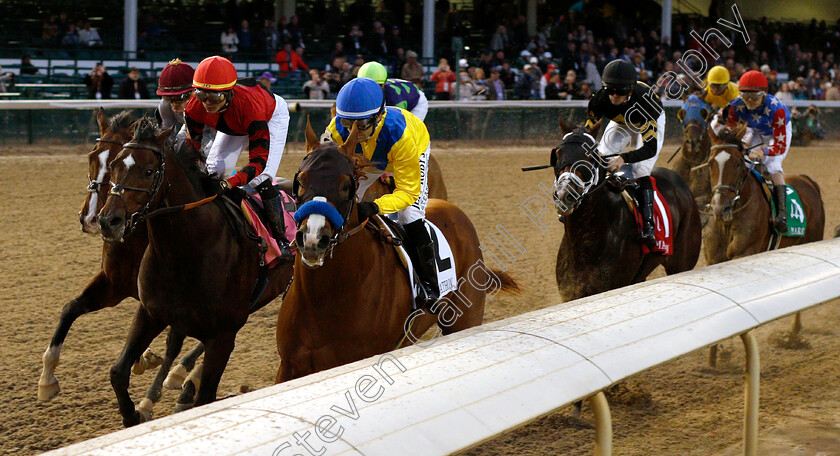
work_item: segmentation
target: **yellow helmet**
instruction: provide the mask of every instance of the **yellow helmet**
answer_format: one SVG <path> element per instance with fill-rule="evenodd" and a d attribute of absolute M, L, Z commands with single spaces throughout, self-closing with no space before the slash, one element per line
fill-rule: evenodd
<path fill-rule="evenodd" d="M 712 84 L 728 84 L 730 81 L 730 76 L 729 72 L 725 67 L 721 66 L 714 66 L 709 70 L 708 75 L 708 82 Z"/>

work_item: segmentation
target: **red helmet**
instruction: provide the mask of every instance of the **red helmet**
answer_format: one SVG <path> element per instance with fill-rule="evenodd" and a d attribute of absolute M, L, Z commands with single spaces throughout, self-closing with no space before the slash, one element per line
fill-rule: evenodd
<path fill-rule="evenodd" d="M 189 65 L 176 58 L 169 63 L 162 71 L 159 78 L 156 94 L 162 96 L 179 95 L 192 90 L 193 77 L 195 72 L 193 68 Z"/>
<path fill-rule="evenodd" d="M 739 91 L 752 92 L 767 91 L 768 87 L 768 82 L 765 76 L 759 71 L 752 70 L 743 74 L 739 80 Z"/>
<path fill-rule="evenodd" d="M 233 88 L 237 81 L 237 71 L 231 62 L 226 58 L 219 56 L 212 56 L 201 61 L 195 71 L 193 79 L 192 87 L 200 89 L 215 91 L 225 91 Z"/>

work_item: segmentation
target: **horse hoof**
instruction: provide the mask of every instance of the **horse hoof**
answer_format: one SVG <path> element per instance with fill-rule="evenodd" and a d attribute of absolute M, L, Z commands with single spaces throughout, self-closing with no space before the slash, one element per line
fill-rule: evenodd
<path fill-rule="evenodd" d="M 130 417 L 123 418 L 123 423 L 126 428 L 132 427 L 132 426 L 140 424 L 146 421 L 142 413 L 136 410 L 135 410 Z"/>
<path fill-rule="evenodd" d="M 146 364 L 143 359 L 141 359 L 133 364 L 132 369 L 132 373 L 136 375 L 140 375 L 144 373 L 146 369 Z"/>
<path fill-rule="evenodd" d="M 163 357 L 156 354 L 149 349 L 144 352 L 143 357 L 146 361 L 146 369 L 154 369 L 162 365 L 164 361 Z"/>
<path fill-rule="evenodd" d="M 193 408 L 194 404 L 195 403 L 176 403 L 174 410 L 175 413 L 181 412 Z"/>
<path fill-rule="evenodd" d="M 148 398 L 143 398 L 140 402 L 137 407 L 137 411 L 143 415 L 144 421 L 151 420 L 153 415 L 153 409 L 154 403 Z"/>
<path fill-rule="evenodd" d="M 177 366 L 170 371 L 166 378 L 164 382 L 164 386 L 168 389 L 173 390 L 177 390 L 181 389 L 184 382 L 188 373 L 186 368 L 182 364 L 178 364 Z"/>
<path fill-rule="evenodd" d="M 60 391 L 60 387 L 57 379 L 50 383 L 45 385 L 39 384 L 38 389 L 38 400 L 44 402 L 48 401 L 58 395 Z"/>

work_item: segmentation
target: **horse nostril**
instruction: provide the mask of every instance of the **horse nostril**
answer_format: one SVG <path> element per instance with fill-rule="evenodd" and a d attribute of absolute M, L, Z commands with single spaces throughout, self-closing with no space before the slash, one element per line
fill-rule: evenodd
<path fill-rule="evenodd" d="M 330 239 L 328 235 L 322 235 L 319 240 L 317 247 L 320 250 L 324 250 L 328 247 Z"/>
<path fill-rule="evenodd" d="M 296 232 L 295 240 L 297 245 L 302 247 L 304 244 L 304 237 L 303 232 L 299 230 L 299 231 Z"/>
<path fill-rule="evenodd" d="M 114 217 L 107 221 L 107 223 L 111 228 L 115 228 L 119 226 L 123 223 L 123 219 L 120 217 Z"/>

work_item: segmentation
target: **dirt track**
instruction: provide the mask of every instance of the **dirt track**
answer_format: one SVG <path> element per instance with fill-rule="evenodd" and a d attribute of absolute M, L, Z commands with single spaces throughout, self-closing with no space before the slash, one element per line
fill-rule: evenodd
<path fill-rule="evenodd" d="M 50 156 L 24 149 L 0 149 L 0 211 L 3 229 L 0 233 L 0 357 L 0 454 L 32 454 L 108 433 L 121 427 L 107 371 L 122 347 L 137 302 L 130 302 L 80 318 L 69 334 L 57 373 L 63 392 L 50 403 L 37 403 L 36 395 L 42 357 L 63 305 L 78 294 L 98 269 L 101 240 L 81 234 L 76 216 L 87 186 L 85 147 L 49 149 Z M 742 350 L 738 338 L 726 343 L 731 357 L 715 372 L 706 371 L 704 350 L 656 368 L 629 381 L 624 403 L 614 402 L 615 455 L 737 455 L 743 409 Z M 544 234 L 517 207 L 531 195 L 539 195 L 538 183 L 551 184 L 550 170 L 521 174 L 520 166 L 545 163 L 549 148 L 487 146 L 471 143 L 458 145 L 440 145 L 433 151 L 442 166 L 450 196 L 472 219 L 482 240 L 502 225 L 527 249 L 510 268 L 525 291 L 518 297 L 500 296 L 488 303 L 486 320 L 495 320 L 560 302 L 554 277 L 554 262 L 563 228 L 550 213 L 542 219 L 549 229 Z M 766 342 L 770 333 L 788 327 L 786 320 L 758 331 L 762 362 L 761 423 L 762 455 L 840 455 L 840 341 L 837 334 L 840 306 L 835 302 L 804 314 L 805 334 L 812 348 L 795 351 L 778 349 Z M 580 422 L 571 419 L 564 408 L 466 453 L 478 455 L 515 454 L 592 454 L 592 415 L 586 407 Z M 271 385 L 279 360 L 275 352 L 274 329 L 279 300 L 253 315 L 241 333 L 219 391 L 220 397 L 245 385 L 255 388 Z M 840 221 L 839 173 L 832 164 L 840 160 L 840 146 L 794 149 L 784 165 L 787 173 L 807 173 L 821 185 L 827 212 L 827 236 Z M 293 145 L 282 161 L 281 175 L 289 175 L 301 160 L 300 145 Z M 131 397 L 140 400 L 152 376 L 132 377 Z M 156 409 L 157 417 L 171 412 L 176 393 L 167 390 Z M 163 352 L 163 336 L 152 345 L 159 354 Z M 674 147 L 666 147 L 662 162 L 670 156 Z"/>

